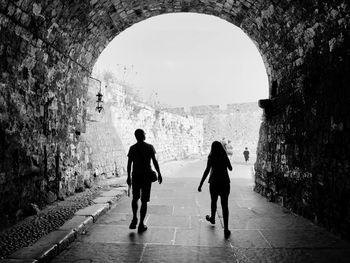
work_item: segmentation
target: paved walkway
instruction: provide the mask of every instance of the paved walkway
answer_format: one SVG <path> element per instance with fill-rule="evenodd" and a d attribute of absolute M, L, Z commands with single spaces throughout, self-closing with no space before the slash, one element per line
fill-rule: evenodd
<path fill-rule="evenodd" d="M 210 201 L 208 188 L 204 186 L 202 192 L 198 193 L 196 189 L 205 166 L 205 161 L 192 162 L 177 168 L 172 165 L 171 174 L 167 174 L 167 170 L 163 166 L 164 180 L 162 185 L 154 184 L 146 222 L 149 228 L 145 233 L 139 235 L 136 231 L 127 229 L 131 219 L 130 198 L 124 197 L 117 206 L 103 216 L 83 235 L 67 249 L 52 261 L 55 262 L 154 262 L 279 262 L 349 262 L 350 254 L 350 245 L 304 219 L 296 216 L 275 204 L 267 202 L 264 198 L 252 191 L 253 185 L 250 165 L 236 165 L 231 176 L 231 193 L 229 203 L 230 214 L 229 223 L 232 234 L 228 240 L 224 239 L 223 227 L 221 215 L 221 207 L 218 201 L 218 212 L 215 226 L 211 225 L 203 219 L 210 211 Z"/>

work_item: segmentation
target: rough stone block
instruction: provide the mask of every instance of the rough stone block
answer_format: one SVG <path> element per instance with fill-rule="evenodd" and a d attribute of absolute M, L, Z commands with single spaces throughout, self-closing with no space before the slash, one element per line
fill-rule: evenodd
<path fill-rule="evenodd" d="M 105 197 L 99 197 L 93 200 L 94 203 L 97 204 L 106 204 L 106 203 L 110 204 L 110 205 L 115 203 L 117 200 L 117 198 L 112 196 L 107 196 Z"/>
<path fill-rule="evenodd" d="M 102 193 L 101 196 L 106 197 L 112 197 L 121 196 L 125 194 L 126 192 L 126 191 L 123 187 L 123 189 L 118 188 L 116 189 L 115 189 L 108 191 Z"/>
<path fill-rule="evenodd" d="M 91 216 L 88 217 L 87 216 L 85 222 L 84 220 L 84 224 L 83 228 L 78 230 L 79 233 L 82 233 L 83 232 L 88 228 L 93 225 L 94 221 L 94 218 Z"/>
<path fill-rule="evenodd" d="M 70 239 L 72 235 L 72 231 L 63 230 L 65 231 L 54 231 L 45 236 L 40 239 L 34 244 L 31 246 L 23 248 L 17 251 L 8 257 L 11 259 L 35 259 L 41 262 L 46 262 L 56 256 L 59 252 L 59 244 L 64 240 Z"/>
<path fill-rule="evenodd" d="M 37 263 L 38 261 L 34 259 L 2 259 L 4 260 L 0 260 L 0 263 Z"/>
<path fill-rule="evenodd" d="M 69 230 L 73 229 L 79 233 L 84 229 L 87 218 L 86 216 L 74 216 L 73 218 L 68 221 L 58 229 L 61 230 Z"/>
<path fill-rule="evenodd" d="M 96 204 L 85 208 L 78 211 L 77 211 L 75 215 L 79 216 L 92 216 L 93 218 L 93 222 L 96 222 L 97 218 L 102 215 L 109 210 L 109 204 Z"/>
<path fill-rule="evenodd" d="M 71 229 L 69 233 L 61 239 L 58 243 L 58 253 L 62 252 L 67 246 L 75 240 L 77 236 L 77 232 L 75 230 Z M 63 231 L 65 231 L 64 229 Z"/>

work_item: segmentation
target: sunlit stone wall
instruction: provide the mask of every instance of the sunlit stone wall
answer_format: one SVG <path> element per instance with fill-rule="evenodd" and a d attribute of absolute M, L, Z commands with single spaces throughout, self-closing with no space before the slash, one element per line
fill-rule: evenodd
<path fill-rule="evenodd" d="M 233 149 L 233 153 L 232 160 L 236 162 L 240 162 L 244 161 L 243 152 L 246 146 L 250 152 L 250 161 L 255 161 L 256 157 L 256 151 L 259 138 L 259 130 L 263 111 L 258 107 L 258 103 L 252 103 L 246 103 L 228 104 L 225 109 L 220 109 L 219 105 L 208 105 L 191 107 L 190 112 L 191 115 L 203 118 L 204 132 L 204 150 L 207 154 L 210 150 L 211 143 L 216 140 L 221 141 L 224 137 L 226 142 L 230 139 Z"/>
<path fill-rule="evenodd" d="M 105 103 L 103 112 L 98 114 L 95 110 L 95 95 L 98 89 L 93 85 L 90 87 L 87 116 L 87 128 L 84 137 L 90 149 L 90 158 L 89 165 L 97 175 L 104 174 L 108 176 L 113 175 L 120 175 L 125 173 L 128 149 L 132 144 L 137 143 L 133 132 L 138 128 L 144 129 L 146 136 L 146 142 L 153 144 L 156 150 L 158 161 L 163 161 L 187 158 L 196 155 L 202 154 L 203 148 L 203 119 L 175 114 L 169 112 L 157 110 L 126 95 L 123 86 L 114 83 L 102 92 L 106 95 L 104 99 Z"/>

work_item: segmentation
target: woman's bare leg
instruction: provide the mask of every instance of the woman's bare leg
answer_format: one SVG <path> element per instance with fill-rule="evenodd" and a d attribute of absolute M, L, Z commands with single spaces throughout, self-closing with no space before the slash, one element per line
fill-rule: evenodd
<path fill-rule="evenodd" d="M 229 215 L 228 202 L 228 196 L 221 196 L 221 203 L 223 216 L 224 226 L 224 230 L 228 230 L 228 219 Z"/>

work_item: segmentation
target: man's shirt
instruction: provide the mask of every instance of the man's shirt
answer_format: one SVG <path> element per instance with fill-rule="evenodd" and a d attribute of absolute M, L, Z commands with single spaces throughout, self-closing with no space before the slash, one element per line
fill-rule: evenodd
<path fill-rule="evenodd" d="M 128 157 L 132 162 L 132 171 L 133 177 L 138 177 L 138 176 L 146 173 L 151 170 L 151 161 L 152 157 L 154 157 L 156 152 L 153 146 L 154 145 L 149 144 L 145 142 L 137 142 L 137 143 L 131 146 L 129 150 Z"/>

